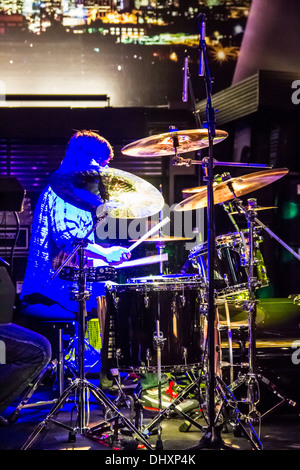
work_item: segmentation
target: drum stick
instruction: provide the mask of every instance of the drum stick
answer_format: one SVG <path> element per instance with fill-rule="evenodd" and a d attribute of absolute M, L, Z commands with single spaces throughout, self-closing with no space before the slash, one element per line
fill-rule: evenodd
<path fill-rule="evenodd" d="M 163 261 L 168 261 L 168 254 L 166 253 L 167 254 L 159 255 L 147 256 L 147 257 L 131 260 L 124 262 L 119 265 L 114 266 L 115 269 L 122 268 L 132 267 L 141 266 L 157 263 Z"/>
<path fill-rule="evenodd" d="M 134 260 L 125 261 L 120 264 L 114 266 L 115 270 L 116 269 L 131 267 L 142 266 L 146 265 L 153 264 L 163 261 L 163 262 L 168 261 L 168 255 L 166 252 L 165 254 L 159 255 L 154 255 L 136 259 Z M 94 259 L 93 262 L 93 267 L 105 266 L 109 266 L 109 264 L 104 262 L 103 260 L 98 259 Z"/>
<path fill-rule="evenodd" d="M 156 225 L 145 234 L 138 240 L 129 248 L 128 247 L 128 251 L 131 251 L 144 241 L 145 239 L 149 238 L 161 228 L 165 225 L 171 220 L 169 219 L 171 218 L 167 217 L 166 218 Z"/>

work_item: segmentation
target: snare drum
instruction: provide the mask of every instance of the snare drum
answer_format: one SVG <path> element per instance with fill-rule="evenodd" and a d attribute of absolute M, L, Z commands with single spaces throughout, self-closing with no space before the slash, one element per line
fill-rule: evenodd
<path fill-rule="evenodd" d="M 148 370 L 155 370 L 157 366 L 157 342 L 155 338 L 162 340 L 161 365 L 164 370 L 175 371 L 187 366 L 194 367 L 201 363 L 203 352 L 203 329 L 204 314 L 202 308 L 203 293 L 199 280 L 199 276 L 188 276 L 172 275 L 130 279 L 127 284 L 117 285 L 107 284 L 107 302 L 108 312 L 114 319 L 114 341 L 120 369 L 137 369 L 144 367 Z M 156 330 L 159 323 L 159 331 Z"/>
<path fill-rule="evenodd" d="M 233 295 L 247 290 L 248 286 L 248 276 L 249 270 L 247 264 L 247 259 L 249 247 L 248 238 L 248 233 L 245 231 L 226 234 L 216 237 L 215 242 L 214 271 L 214 282 L 216 291 L 219 296 Z M 263 258 L 258 245 L 263 241 L 256 231 L 254 234 L 254 274 L 257 279 L 257 288 L 269 285 Z M 208 245 L 206 241 L 190 250 L 189 259 L 196 263 L 200 274 L 206 284 L 208 281 L 207 262 L 208 254 Z"/>

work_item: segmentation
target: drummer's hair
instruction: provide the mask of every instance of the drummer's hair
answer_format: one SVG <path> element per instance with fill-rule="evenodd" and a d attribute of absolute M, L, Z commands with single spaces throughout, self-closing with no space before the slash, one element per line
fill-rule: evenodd
<path fill-rule="evenodd" d="M 84 159 L 88 165 L 94 160 L 101 165 L 102 162 L 109 162 L 113 158 L 114 154 L 113 148 L 109 142 L 103 137 L 94 131 L 90 130 L 82 130 L 76 132 L 70 139 L 68 143 L 66 152 L 65 159 L 70 157 L 76 166 L 77 158 L 78 158 L 80 166 L 85 163 Z"/>

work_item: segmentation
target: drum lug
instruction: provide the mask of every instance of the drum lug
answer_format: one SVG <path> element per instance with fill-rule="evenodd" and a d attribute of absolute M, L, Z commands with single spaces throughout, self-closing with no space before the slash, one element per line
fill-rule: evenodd
<path fill-rule="evenodd" d="M 185 366 L 187 366 L 187 360 L 188 352 L 186 347 L 182 347 L 181 352 L 182 350 L 182 358 L 183 356 Z"/>
<path fill-rule="evenodd" d="M 224 276 L 223 276 L 226 286 L 229 287 L 229 283 L 228 274 L 224 274 Z"/>
<path fill-rule="evenodd" d="M 118 308 L 119 303 L 120 299 L 118 296 L 113 295 L 113 304 L 115 308 Z"/>
<path fill-rule="evenodd" d="M 148 348 L 147 347 L 146 354 L 146 360 L 148 370 L 150 366 L 150 362 L 152 358 L 151 350 Z"/>
<path fill-rule="evenodd" d="M 144 305 L 146 309 L 147 307 L 147 310 L 150 306 L 150 299 L 148 295 L 146 294 L 144 297 Z"/>

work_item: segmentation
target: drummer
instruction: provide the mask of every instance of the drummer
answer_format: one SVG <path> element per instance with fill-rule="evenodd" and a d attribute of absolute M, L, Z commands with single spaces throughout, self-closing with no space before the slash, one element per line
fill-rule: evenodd
<path fill-rule="evenodd" d="M 66 259 L 73 248 L 72 244 L 74 240 L 84 238 L 93 226 L 93 218 L 92 213 L 67 202 L 57 195 L 49 183 L 39 197 L 34 213 L 29 253 L 26 272 L 21 294 L 22 306 L 22 313 L 28 324 L 32 329 L 37 329 L 40 321 L 69 320 L 76 320 L 78 312 L 78 303 L 70 298 L 70 289 L 73 287 L 78 288 L 77 284 L 61 279 L 57 276 L 51 279 L 52 276 Z M 67 175 L 82 171 L 98 171 L 107 166 L 113 157 L 113 150 L 109 142 L 95 132 L 83 130 L 75 133 L 69 141 L 65 156 L 58 171 Z M 103 247 L 95 243 L 93 232 L 85 251 L 86 259 L 101 259 L 113 266 L 130 259 L 130 251 L 120 246 Z M 97 315 L 97 298 L 106 294 L 104 283 L 91 283 L 91 297 L 86 303 L 87 313 L 91 315 Z M 109 366 L 107 362 L 107 351 L 101 350 L 101 377 L 105 376 L 105 372 Z M 76 266 L 78 255 L 74 256 L 67 265 Z M 102 387 L 105 382 L 105 377 L 101 382 Z"/>
<path fill-rule="evenodd" d="M 57 275 L 54 279 L 50 279 L 55 271 L 67 257 L 73 248 L 72 244 L 74 240 L 84 238 L 93 225 L 93 218 L 91 213 L 66 202 L 57 195 L 49 184 L 41 193 L 34 214 L 28 261 L 21 297 L 23 304 L 22 313 L 28 316 L 46 320 L 51 319 L 75 319 L 78 309 L 78 304 L 70 299 L 70 288 L 73 283 L 62 280 Z M 95 132 L 82 130 L 75 133 L 69 141 L 65 156 L 58 171 L 68 174 L 80 171 L 99 170 L 108 165 L 113 157 L 113 150 L 108 141 Z M 88 258 L 100 258 L 110 265 L 114 265 L 129 259 L 130 253 L 126 248 L 115 246 L 105 248 L 95 243 L 94 233 L 91 234 L 84 254 Z M 95 298 L 91 295 L 91 300 L 87 302 L 87 311 L 97 304 Z M 70 262 L 76 265 L 78 256 L 74 255 Z"/>

